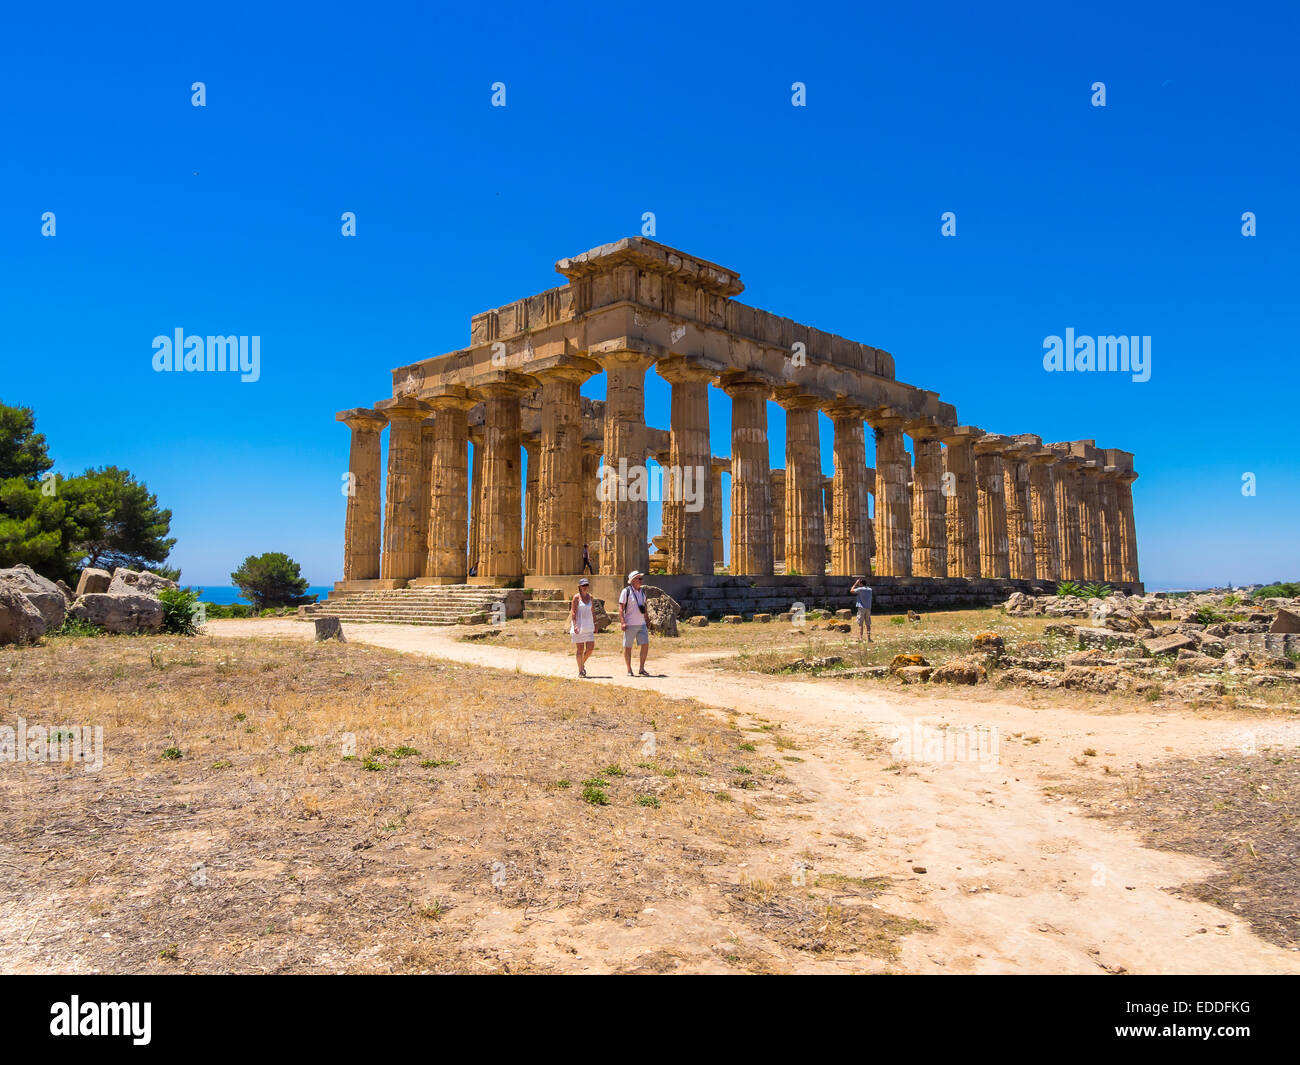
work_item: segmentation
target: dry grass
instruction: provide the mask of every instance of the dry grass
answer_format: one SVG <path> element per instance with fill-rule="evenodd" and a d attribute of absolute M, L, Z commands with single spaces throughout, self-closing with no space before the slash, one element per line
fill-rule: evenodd
<path fill-rule="evenodd" d="M 158 638 L 52 639 L 41 647 L 0 651 L 3 724 L 103 725 L 105 761 L 97 774 L 66 764 L 0 763 L 0 954 L 9 970 L 168 972 L 394 972 L 614 970 L 724 966 L 718 947 L 729 928 L 743 931 L 760 970 L 798 968 L 802 951 L 889 954 L 906 924 L 857 924 L 829 938 L 772 939 L 758 917 L 737 924 L 729 892 L 762 857 L 763 821 L 782 818 L 795 797 L 776 743 L 741 732 L 693 702 L 451 664 L 356 644 Z M 656 908 L 673 910 L 678 921 L 639 931 Z"/>
<path fill-rule="evenodd" d="M 1223 870 L 1201 882 L 1183 886 L 1179 891 L 1246 917 L 1256 933 L 1283 947 L 1300 948 L 1300 789 L 1300 753 L 1294 748 L 1265 748 L 1256 754 L 1226 753 L 1210 757 L 1170 761 L 1148 766 L 1090 785 L 1061 789 L 1082 801 L 1096 817 L 1122 821 L 1139 829 L 1150 846 L 1211 859 Z"/>

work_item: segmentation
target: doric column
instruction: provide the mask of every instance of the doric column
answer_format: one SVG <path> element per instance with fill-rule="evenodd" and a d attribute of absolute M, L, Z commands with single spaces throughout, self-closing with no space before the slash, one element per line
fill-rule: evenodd
<path fill-rule="evenodd" d="M 1121 518 L 1119 510 L 1117 488 L 1120 471 L 1116 466 L 1108 465 L 1103 468 L 1099 484 L 1099 513 L 1101 521 L 1101 540 L 1103 552 L 1103 570 L 1106 582 L 1122 582 L 1121 539 Z"/>
<path fill-rule="evenodd" d="M 1061 580 L 1080 581 L 1085 580 L 1085 566 L 1080 519 L 1080 469 L 1084 461 L 1070 454 L 1068 443 L 1050 445 L 1058 457 L 1056 486 L 1057 494 L 1058 531 L 1061 559 L 1060 574 Z"/>
<path fill-rule="evenodd" d="M 1039 437 L 1019 434 L 1003 452 L 1004 487 L 1009 555 L 1009 571 L 1012 578 L 1024 580 L 1034 580 L 1037 572 L 1032 514 L 1032 503 L 1029 462 L 1029 456 L 1042 445 Z"/>
<path fill-rule="evenodd" d="M 1006 578 L 1010 575 L 1008 537 L 1004 496 L 1005 490 L 1002 451 L 1009 442 L 1008 437 L 989 434 L 979 439 L 975 445 L 978 498 L 979 534 L 982 575 L 986 578 Z"/>
<path fill-rule="evenodd" d="M 1056 472 L 1057 454 L 1050 449 L 1041 448 L 1030 454 L 1030 480 L 1036 571 L 1037 578 L 1041 580 L 1057 581 L 1061 579 L 1060 539 L 1058 524 L 1058 506 L 1056 496 Z"/>
<path fill-rule="evenodd" d="M 904 434 L 905 419 L 889 411 L 881 411 L 867 416 L 875 431 L 876 445 L 876 495 L 875 534 L 877 539 L 876 572 L 883 575 L 912 576 L 912 540 L 911 463 L 905 447 Z"/>
<path fill-rule="evenodd" d="M 1091 582 L 1101 582 L 1105 580 L 1100 503 L 1100 484 L 1102 477 L 1102 466 L 1095 460 L 1086 460 L 1081 468 L 1080 525 L 1084 558 L 1084 579 Z"/>
<path fill-rule="evenodd" d="M 422 445 L 421 423 L 431 411 L 427 404 L 409 397 L 382 400 L 376 407 L 390 418 L 390 430 L 386 497 L 381 564 L 381 579 L 392 582 L 396 588 L 421 575 L 425 560 L 424 540 L 427 533 L 427 506 L 422 506 L 420 487 L 421 483 Z"/>
<path fill-rule="evenodd" d="M 823 477 L 823 495 L 825 542 L 825 567 L 822 572 L 830 571 L 834 561 L 834 477 Z"/>
<path fill-rule="evenodd" d="M 437 583 L 464 583 L 467 573 L 467 497 L 468 429 L 466 415 L 473 403 L 465 389 L 458 386 L 444 386 L 428 397 L 427 401 L 433 409 L 433 433 L 428 480 L 430 487 L 430 515 L 427 539 L 428 548 L 425 579 Z"/>
<path fill-rule="evenodd" d="M 853 406 L 837 406 L 826 410 L 833 424 L 833 455 L 834 467 L 831 502 L 829 509 L 831 526 L 831 574 L 839 576 L 868 575 L 872 573 L 870 552 L 867 538 L 868 508 L 866 481 L 865 435 L 863 422 L 865 411 Z"/>
<path fill-rule="evenodd" d="M 473 450 L 470 491 L 470 514 L 468 534 L 468 570 L 476 570 L 480 559 L 482 538 L 481 505 L 482 499 L 484 434 L 481 426 L 470 427 L 469 435 Z"/>
<path fill-rule="evenodd" d="M 495 371 L 486 382 L 475 383 L 473 391 L 484 402 L 484 441 L 482 511 L 482 535 L 477 582 L 500 585 L 519 580 L 523 575 L 521 528 L 521 479 L 520 396 L 536 387 L 530 378 L 508 371 Z"/>
<path fill-rule="evenodd" d="M 421 447 L 420 472 L 418 486 L 418 506 L 421 517 L 421 528 L 417 547 L 421 554 L 420 578 L 428 574 L 428 535 L 432 512 L 430 473 L 435 443 L 435 432 L 432 414 L 421 423 Z"/>
<path fill-rule="evenodd" d="M 816 399 L 783 392 L 776 399 L 786 412 L 786 466 L 784 482 L 784 500 L 774 496 L 774 507 L 784 510 L 785 572 L 808 576 L 825 574 L 826 544 L 818 413 Z"/>
<path fill-rule="evenodd" d="M 528 511 L 530 528 L 536 522 L 533 573 L 547 575 L 574 574 L 581 571 L 584 528 L 584 465 L 580 387 L 584 381 L 599 370 L 598 364 L 585 359 L 569 358 L 555 365 L 532 371 L 541 382 L 541 433 L 538 448 L 529 454 L 530 471 L 537 458 L 537 480 L 533 498 L 537 502 Z M 527 481 L 534 483 L 531 471 Z"/>
<path fill-rule="evenodd" d="M 731 508 L 732 574 L 770 576 L 773 572 L 771 496 L 766 405 L 771 386 L 763 381 L 740 374 L 723 377 L 722 388 L 732 400 L 732 481 Z"/>
<path fill-rule="evenodd" d="M 712 518 L 713 514 L 712 487 L 714 478 L 709 433 L 708 386 L 715 372 L 678 356 L 656 363 L 656 372 L 671 384 L 670 447 L 665 477 L 671 484 L 672 495 L 669 503 L 669 486 L 665 486 L 663 519 L 670 552 L 669 573 L 712 575 L 714 560 Z"/>
<path fill-rule="evenodd" d="M 773 469 L 769 471 L 771 517 L 774 571 L 779 565 L 781 572 L 785 572 L 786 554 L 785 546 L 786 538 L 786 471 L 782 469 Z"/>
<path fill-rule="evenodd" d="M 381 535 L 381 432 L 388 423 L 386 415 L 369 408 L 354 408 L 337 413 L 336 419 L 348 426 L 351 431 L 348 471 L 343 581 L 376 580 L 380 575 Z"/>
<path fill-rule="evenodd" d="M 581 506 L 583 513 L 583 542 L 588 545 L 588 552 L 593 570 L 600 572 L 599 554 L 601 505 L 599 488 L 600 480 L 601 443 L 583 441 Z"/>
<path fill-rule="evenodd" d="M 600 564 L 602 573 L 624 575 L 635 569 L 645 573 L 649 568 L 647 538 L 648 532 L 646 450 L 646 428 L 644 416 L 644 376 L 653 359 L 648 354 L 623 348 L 588 352 L 605 370 L 607 377 L 604 432 L 604 469 L 601 487 L 602 502 Z"/>
<path fill-rule="evenodd" d="M 730 471 L 730 461 L 711 456 L 711 468 L 712 476 L 710 488 L 710 505 L 714 564 L 722 564 L 725 560 L 725 544 L 723 528 L 723 496 L 721 478 L 722 473 Z"/>
<path fill-rule="evenodd" d="M 1139 475 L 1132 471 L 1122 471 L 1117 484 L 1117 503 L 1120 515 L 1121 555 L 1121 566 L 1122 580 L 1135 583 L 1140 580 L 1137 554 L 1135 518 L 1131 487 Z"/>
<path fill-rule="evenodd" d="M 877 546 L 874 528 L 875 523 L 872 516 L 875 512 L 875 499 L 876 471 L 874 467 L 866 467 L 864 479 L 868 503 L 868 515 L 865 521 L 865 526 L 867 549 L 867 554 L 871 561 L 874 568 L 877 551 Z"/>
<path fill-rule="evenodd" d="M 976 580 L 981 574 L 978 491 L 973 443 L 985 434 L 973 426 L 961 426 L 946 431 L 942 438 L 944 445 L 946 521 L 948 541 L 948 572 L 950 576 Z"/>
<path fill-rule="evenodd" d="M 912 526 L 913 544 L 912 575 L 927 577 L 946 577 L 948 573 L 948 554 L 946 520 L 946 500 L 943 494 L 943 449 L 941 438 L 944 428 L 929 422 L 920 422 L 907 427 L 913 441 L 914 459 L 912 482 Z"/>
<path fill-rule="evenodd" d="M 539 470 L 538 437 L 521 434 L 521 443 L 526 459 L 524 501 L 524 520 L 522 550 L 524 572 L 530 574 L 537 573 L 537 554 L 538 500 Z"/>

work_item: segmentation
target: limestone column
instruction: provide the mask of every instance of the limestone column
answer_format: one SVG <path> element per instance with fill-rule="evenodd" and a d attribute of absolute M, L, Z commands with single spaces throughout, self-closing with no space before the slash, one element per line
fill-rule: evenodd
<path fill-rule="evenodd" d="M 600 564 L 602 573 L 625 576 L 633 570 L 647 572 L 649 568 L 647 539 L 648 529 L 644 387 L 645 372 L 653 360 L 645 353 L 624 349 L 590 353 L 607 374 L 604 433 L 604 471 L 601 487 L 601 531 Z"/>
<path fill-rule="evenodd" d="M 521 528 L 521 479 L 520 396 L 536 387 L 531 380 L 507 371 L 497 371 L 489 381 L 474 386 L 474 393 L 484 402 L 484 440 L 482 514 L 482 534 L 477 583 L 501 585 L 521 580 L 523 575 Z"/>
<path fill-rule="evenodd" d="M 950 576 L 977 580 L 981 575 L 979 527 L 979 500 L 973 443 L 984 434 L 972 426 L 962 426 L 947 431 L 942 438 L 945 444 L 944 462 L 945 470 L 946 521 L 948 541 L 948 572 Z"/>
<path fill-rule="evenodd" d="M 1085 579 L 1085 567 L 1080 520 L 1080 470 L 1083 460 L 1068 454 L 1068 444 L 1053 445 L 1054 452 L 1058 455 L 1057 472 L 1057 500 L 1058 530 L 1061 562 L 1060 569 L 1061 579 L 1078 582 Z"/>
<path fill-rule="evenodd" d="M 526 458 L 524 505 L 524 522 L 522 551 L 524 572 L 530 574 L 537 573 L 537 552 L 538 500 L 539 470 L 538 439 L 531 436 L 521 436 L 521 442 Z"/>
<path fill-rule="evenodd" d="M 876 512 L 875 503 L 876 469 L 868 466 L 865 471 L 865 477 L 864 482 L 866 489 L 868 504 L 868 515 L 865 521 L 865 526 L 868 557 L 873 560 L 872 565 L 874 569 L 877 552 L 877 544 L 874 530 L 875 520 L 873 516 Z"/>
<path fill-rule="evenodd" d="M 771 488 L 769 494 L 771 510 L 773 564 L 774 572 L 779 568 L 783 574 L 786 570 L 786 553 L 785 549 L 786 533 L 786 471 L 782 469 L 772 469 L 769 474 Z"/>
<path fill-rule="evenodd" d="M 946 500 L 943 494 L 943 449 L 941 441 L 943 427 L 922 422 L 908 428 L 913 441 L 914 461 L 912 482 L 913 576 L 946 577 L 948 573 L 948 551 L 946 521 Z"/>
<path fill-rule="evenodd" d="M 766 404 L 771 385 L 743 374 L 724 378 L 722 388 L 732 400 L 732 478 L 731 511 L 732 573 L 759 576 L 773 575 L 771 497 Z"/>
<path fill-rule="evenodd" d="M 390 423 L 387 487 L 381 561 L 381 579 L 392 583 L 392 587 L 404 587 L 407 581 L 420 576 L 425 562 L 424 540 L 427 533 L 427 507 L 423 508 L 420 496 L 422 449 L 421 423 L 431 410 L 427 404 L 409 397 L 382 400 L 376 408 L 388 416 Z"/>
<path fill-rule="evenodd" d="M 786 466 L 784 482 L 784 500 L 774 496 L 774 506 L 783 511 L 785 573 L 809 576 L 824 576 L 826 563 L 826 527 L 824 523 L 823 482 L 820 448 L 818 410 L 816 401 L 812 398 L 786 394 L 777 398 L 786 413 Z"/>
<path fill-rule="evenodd" d="M 1084 558 L 1084 579 L 1091 582 L 1101 582 L 1105 580 L 1100 505 L 1100 484 L 1102 473 L 1100 464 L 1094 460 L 1086 460 L 1081 470 L 1080 525 Z"/>
<path fill-rule="evenodd" d="M 1107 582 L 1122 582 L 1121 539 L 1121 521 L 1117 495 L 1119 468 L 1107 464 L 1103 469 L 1099 484 L 1099 511 L 1101 523 L 1101 540 L 1103 552 L 1103 571 Z"/>
<path fill-rule="evenodd" d="M 708 389 L 713 372 L 677 357 L 656 363 L 656 371 L 671 385 L 670 446 L 666 478 L 672 481 L 672 503 L 665 488 L 664 525 L 670 547 L 669 573 L 712 575 L 714 562 L 712 489 L 714 477 L 709 430 Z"/>
<path fill-rule="evenodd" d="M 833 426 L 833 457 L 832 502 L 829 509 L 831 522 L 831 573 L 838 576 L 870 575 L 872 571 L 867 535 L 868 509 L 866 482 L 864 410 L 854 407 L 835 407 L 827 411 Z"/>
<path fill-rule="evenodd" d="M 723 498 L 721 476 L 724 471 L 730 472 L 730 461 L 711 457 L 712 478 L 710 488 L 710 506 L 714 564 L 723 564 L 725 560 L 725 545 L 723 529 Z"/>
<path fill-rule="evenodd" d="M 464 583 L 467 575 L 467 472 L 469 436 L 466 415 L 473 403 L 464 387 L 446 386 L 427 399 L 433 410 L 433 434 L 429 473 L 430 497 L 430 515 L 427 542 L 428 547 L 425 578 L 435 583 Z"/>
<path fill-rule="evenodd" d="M 1118 509 L 1120 514 L 1120 547 L 1122 580 L 1135 583 L 1140 581 L 1137 555 L 1135 519 L 1131 487 L 1139 475 L 1131 471 L 1122 471 L 1116 487 Z"/>
<path fill-rule="evenodd" d="M 870 419 L 875 431 L 876 443 L 876 507 L 875 530 L 877 541 L 876 571 L 883 575 L 912 576 L 912 540 L 911 463 L 905 448 L 903 418 L 887 413 L 877 413 Z"/>
<path fill-rule="evenodd" d="M 1004 496 L 1005 490 L 1002 451 L 1010 441 L 1006 437 L 989 434 L 979 439 L 975 444 L 981 573 L 984 578 L 1006 578 L 1010 577 L 1008 536 Z"/>
<path fill-rule="evenodd" d="M 1012 578 L 1023 580 L 1034 580 L 1037 572 L 1032 514 L 1032 503 L 1029 464 L 1029 455 L 1042 443 L 1038 437 L 1016 437 L 1013 444 L 1003 452 L 1004 488 L 1009 556 L 1009 571 Z"/>
<path fill-rule="evenodd" d="M 468 570 L 475 570 L 479 561 L 482 536 L 481 509 L 483 474 L 483 446 L 484 436 L 482 426 L 469 429 L 470 439 L 473 446 L 472 471 L 470 490 L 470 513 L 468 535 Z"/>
<path fill-rule="evenodd" d="M 833 477 L 823 477 L 824 528 L 826 537 L 825 548 L 825 566 L 822 573 L 832 571 L 834 559 L 834 481 Z"/>
<path fill-rule="evenodd" d="M 381 539 L 381 432 L 389 421 L 384 414 L 368 408 L 354 408 L 337 413 L 336 419 L 348 426 L 351 432 L 348 472 L 343 581 L 376 580 L 380 575 Z"/>
<path fill-rule="evenodd" d="M 1036 568 L 1036 575 L 1039 580 L 1056 581 L 1061 580 L 1060 537 L 1058 523 L 1058 506 L 1056 496 L 1056 453 L 1048 449 L 1038 449 L 1030 455 L 1030 474 L 1032 517 Z"/>
<path fill-rule="evenodd" d="M 534 494 L 535 508 L 529 511 L 530 528 L 535 516 L 534 573 L 547 575 L 574 574 L 581 572 L 584 517 L 582 417 L 580 390 L 582 382 L 599 370 L 598 365 L 587 360 L 570 359 L 562 363 L 534 373 L 542 383 L 541 433 L 539 447 L 528 456 L 531 471 L 535 453 L 537 460 L 537 485 Z"/>
<path fill-rule="evenodd" d="M 600 530 L 600 476 L 601 444 L 583 441 L 583 459 L 581 504 L 583 513 L 583 542 L 587 544 L 589 557 L 593 570 L 600 573 L 599 552 Z M 579 549 L 579 564 L 581 567 L 581 549 Z"/>

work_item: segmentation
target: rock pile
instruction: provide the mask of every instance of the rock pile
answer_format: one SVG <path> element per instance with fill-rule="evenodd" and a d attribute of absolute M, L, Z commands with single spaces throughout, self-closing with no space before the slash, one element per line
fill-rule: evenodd
<path fill-rule="evenodd" d="M 34 642 L 47 632 L 61 627 L 69 617 L 95 624 L 112 633 L 159 632 L 163 626 L 163 607 L 157 593 L 164 588 L 176 588 L 176 583 L 149 571 L 134 571 L 120 567 L 111 574 L 104 570 L 88 568 L 81 573 L 76 593 L 37 574 L 26 565 L 0 570 L 0 644 Z"/>

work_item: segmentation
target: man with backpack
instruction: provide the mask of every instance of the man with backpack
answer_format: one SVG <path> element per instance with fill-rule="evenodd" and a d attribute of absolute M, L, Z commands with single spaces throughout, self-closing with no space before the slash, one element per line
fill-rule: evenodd
<path fill-rule="evenodd" d="M 619 595 L 619 616 L 623 637 L 624 656 L 629 676 L 633 676 L 631 655 L 634 643 L 639 646 L 639 675 L 643 677 L 651 676 L 645 668 L 648 651 L 648 620 L 646 614 L 646 597 L 642 587 L 643 573 L 634 570 L 628 577 L 628 584 Z"/>

